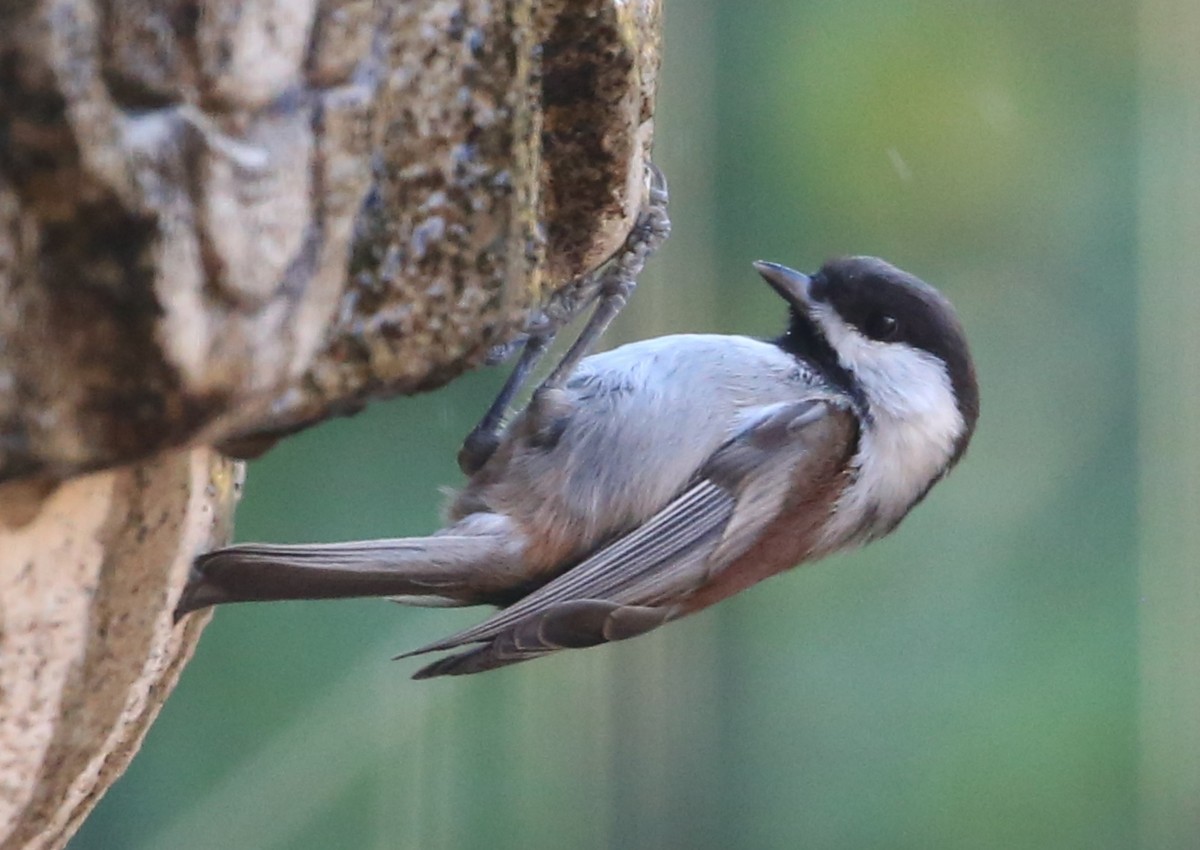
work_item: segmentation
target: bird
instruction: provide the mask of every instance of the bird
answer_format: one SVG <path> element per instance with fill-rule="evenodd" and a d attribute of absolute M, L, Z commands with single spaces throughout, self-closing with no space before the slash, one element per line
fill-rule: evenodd
<path fill-rule="evenodd" d="M 979 417 L 979 384 L 963 326 L 952 304 L 930 284 L 874 256 L 832 258 L 811 275 L 765 260 L 753 266 L 787 305 L 786 329 L 775 339 L 715 334 L 675 334 L 634 342 L 582 358 L 568 377 L 540 393 L 500 432 L 497 444 L 448 505 L 447 525 L 432 536 L 308 545 L 241 544 L 198 556 L 176 614 L 237 601 L 382 596 L 407 604 L 435 606 L 492 605 L 499 609 L 477 624 L 396 657 L 449 652 L 416 672 L 414 678 L 478 673 L 559 652 L 631 638 L 703 609 L 790 568 L 874 541 L 891 532 L 964 455 Z"/>

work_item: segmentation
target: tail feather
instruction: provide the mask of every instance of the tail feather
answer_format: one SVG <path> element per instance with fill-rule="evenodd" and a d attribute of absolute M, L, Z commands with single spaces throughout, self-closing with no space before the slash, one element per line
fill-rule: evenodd
<path fill-rule="evenodd" d="M 443 657 L 419 669 L 411 678 L 416 679 L 425 679 L 449 675 L 453 676 L 474 674 L 533 659 L 550 653 L 547 652 L 531 652 L 511 653 L 506 651 L 499 641 L 494 640 L 481 646 L 462 652 Z"/>
<path fill-rule="evenodd" d="M 176 619 L 193 610 L 228 602 L 390 596 L 424 598 L 435 605 L 469 605 L 486 601 L 495 584 L 510 578 L 504 567 L 514 560 L 509 539 L 502 535 L 463 535 L 445 534 L 428 537 L 365 541 L 316 545 L 238 545 L 204 554 L 195 559 L 188 581 L 175 612 Z"/>

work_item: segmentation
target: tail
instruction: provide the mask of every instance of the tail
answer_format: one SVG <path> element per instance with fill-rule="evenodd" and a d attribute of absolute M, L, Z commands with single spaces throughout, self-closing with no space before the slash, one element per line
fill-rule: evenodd
<path fill-rule="evenodd" d="M 428 537 L 375 540 L 316 545 L 239 545 L 210 552 L 196 558 L 175 612 L 176 621 L 189 612 L 213 605 L 232 602 L 363 597 L 407 597 L 399 601 L 432 606 L 472 605 L 488 602 L 519 575 L 519 555 L 508 536 L 500 534 L 476 535 L 441 534 Z"/>

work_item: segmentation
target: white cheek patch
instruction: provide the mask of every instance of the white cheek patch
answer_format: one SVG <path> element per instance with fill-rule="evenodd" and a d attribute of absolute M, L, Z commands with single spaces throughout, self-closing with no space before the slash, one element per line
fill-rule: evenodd
<path fill-rule="evenodd" d="M 842 496 L 825 542 L 832 546 L 852 541 L 847 538 L 868 540 L 889 530 L 945 468 L 965 427 L 946 368 L 937 357 L 909 345 L 871 340 L 843 321 L 829 305 L 813 304 L 812 311 L 843 366 L 855 376 L 866 397 L 874 421 L 864 429 L 854 461 L 858 475 Z"/>

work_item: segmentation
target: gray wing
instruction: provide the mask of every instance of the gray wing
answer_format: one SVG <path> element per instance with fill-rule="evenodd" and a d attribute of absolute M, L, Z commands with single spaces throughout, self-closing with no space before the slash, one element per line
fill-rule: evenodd
<path fill-rule="evenodd" d="M 418 671 L 415 678 L 472 673 L 537 657 L 559 649 L 585 647 L 642 634 L 679 615 L 678 601 L 700 587 L 743 552 L 779 512 L 794 483 L 798 464 L 806 458 L 825 457 L 831 440 L 843 433 L 837 429 L 813 427 L 839 406 L 835 399 L 809 398 L 802 401 L 769 405 L 749 411 L 736 435 L 716 451 L 684 490 L 640 527 L 606 545 L 563 574 L 479 624 L 405 654 L 400 658 L 479 643 L 479 647 L 442 659 Z"/>

